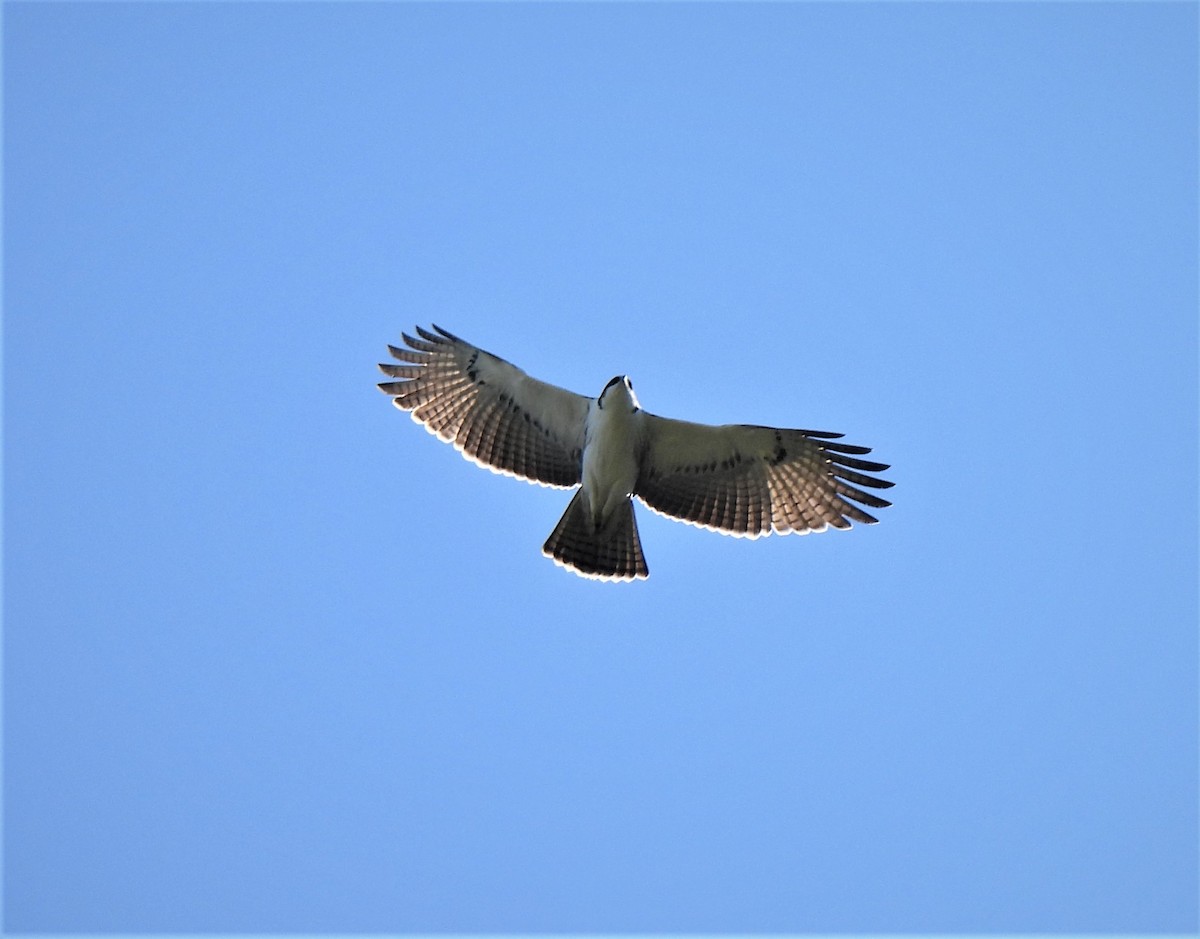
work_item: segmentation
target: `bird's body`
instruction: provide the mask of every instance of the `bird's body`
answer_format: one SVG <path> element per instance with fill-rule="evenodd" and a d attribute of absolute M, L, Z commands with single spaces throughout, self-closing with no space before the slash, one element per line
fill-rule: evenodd
<path fill-rule="evenodd" d="M 840 434 L 745 425 L 713 426 L 660 418 L 641 410 L 628 377 L 614 377 L 594 400 L 533 379 L 509 363 L 434 326 L 435 333 L 418 328 L 419 338 L 404 336 L 408 348 L 388 347 L 403 365 L 381 364 L 383 372 L 401 380 L 379 384 L 401 409 L 482 467 L 552 487 L 580 487 L 542 550 L 557 563 L 587 578 L 629 580 L 648 577 L 632 505 L 634 495 L 658 513 L 724 533 L 754 538 L 762 534 L 817 531 L 877 521 L 853 502 L 879 508 L 890 503 L 857 487 L 886 488 L 893 484 L 869 475 L 888 466 L 857 458 L 870 449 L 833 442 Z"/>
<path fill-rule="evenodd" d="M 586 422 L 584 446 L 582 454 L 582 492 L 595 524 L 599 525 L 630 497 L 635 488 L 638 474 L 638 450 L 642 427 L 641 414 L 628 379 L 621 376 L 610 381 L 599 398 L 590 405 Z"/>
<path fill-rule="evenodd" d="M 618 377 L 611 380 L 598 398 L 590 403 L 585 423 L 581 465 L 581 487 L 543 548 L 544 553 L 557 563 L 585 576 L 617 579 L 646 578 L 648 571 L 642 552 L 631 499 L 637 483 L 644 416 L 638 406 L 628 378 Z"/>

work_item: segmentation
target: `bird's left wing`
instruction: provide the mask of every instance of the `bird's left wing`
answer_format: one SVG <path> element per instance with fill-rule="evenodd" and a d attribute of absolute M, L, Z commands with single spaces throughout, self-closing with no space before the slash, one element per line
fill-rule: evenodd
<path fill-rule="evenodd" d="M 894 484 L 867 474 L 886 470 L 889 466 L 856 457 L 870 452 L 869 448 L 835 442 L 842 434 L 744 425 L 705 425 L 646 415 L 644 443 L 635 495 L 656 512 L 716 531 L 753 538 L 770 533 L 822 531 L 828 526 L 848 529 L 853 521 L 869 524 L 878 521 L 853 502 L 880 509 L 890 503 L 858 487 L 887 488 Z"/>
<path fill-rule="evenodd" d="M 435 325 L 433 333 L 418 326 L 419 339 L 402 334 L 408 348 L 388 346 L 393 357 L 406 365 L 379 364 L 383 373 L 402 380 L 378 384 L 382 392 L 394 396 L 394 404 L 443 440 L 452 443 L 465 457 L 491 470 L 548 486 L 568 488 L 581 482 L 581 454 L 590 399 L 532 378 L 506 361 L 464 341 Z"/>

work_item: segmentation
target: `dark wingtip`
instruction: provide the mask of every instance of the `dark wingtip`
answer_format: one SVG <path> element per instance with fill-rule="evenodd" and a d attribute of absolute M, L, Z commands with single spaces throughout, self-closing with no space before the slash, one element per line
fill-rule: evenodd
<path fill-rule="evenodd" d="M 826 440 L 832 440 L 844 437 L 844 433 L 839 433 L 811 430 L 801 430 L 800 433 L 806 436 Z"/>
<path fill-rule="evenodd" d="M 444 344 L 446 340 L 442 335 L 439 335 L 440 331 L 433 332 L 418 325 L 416 328 L 418 334 L 424 339 L 428 341 L 440 344 Z M 436 324 L 432 329 L 437 330 Z"/>

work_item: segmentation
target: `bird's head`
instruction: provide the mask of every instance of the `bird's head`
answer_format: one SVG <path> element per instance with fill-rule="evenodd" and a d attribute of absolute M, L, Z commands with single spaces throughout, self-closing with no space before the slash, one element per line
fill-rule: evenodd
<path fill-rule="evenodd" d="M 616 376 L 607 383 L 599 398 L 600 407 L 622 407 L 631 412 L 639 410 L 640 405 L 634 393 L 631 380 L 626 376 Z"/>

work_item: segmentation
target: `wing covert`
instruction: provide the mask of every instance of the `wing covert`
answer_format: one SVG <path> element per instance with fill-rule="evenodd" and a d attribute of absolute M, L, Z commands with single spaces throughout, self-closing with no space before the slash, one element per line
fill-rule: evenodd
<path fill-rule="evenodd" d="M 772 533 L 801 533 L 850 528 L 853 521 L 870 525 L 878 520 L 854 503 L 874 508 L 886 507 L 891 503 L 859 487 L 890 488 L 893 483 L 868 474 L 886 470 L 888 465 L 857 458 L 871 449 L 836 442 L 842 434 L 744 425 L 706 425 L 646 415 L 646 436 L 635 495 L 656 512 L 712 530 L 752 538 Z"/>
<path fill-rule="evenodd" d="M 393 357 L 403 364 L 380 363 L 379 368 L 389 376 L 402 380 L 378 383 L 381 391 L 392 396 L 396 407 L 410 412 L 413 419 L 444 441 L 451 443 L 467 458 L 490 470 L 545 485 L 566 488 L 580 483 L 584 430 L 590 399 L 533 378 L 506 361 L 464 341 L 435 325 L 432 332 L 417 326 L 418 339 L 402 333 L 407 348 L 388 346 Z"/>

